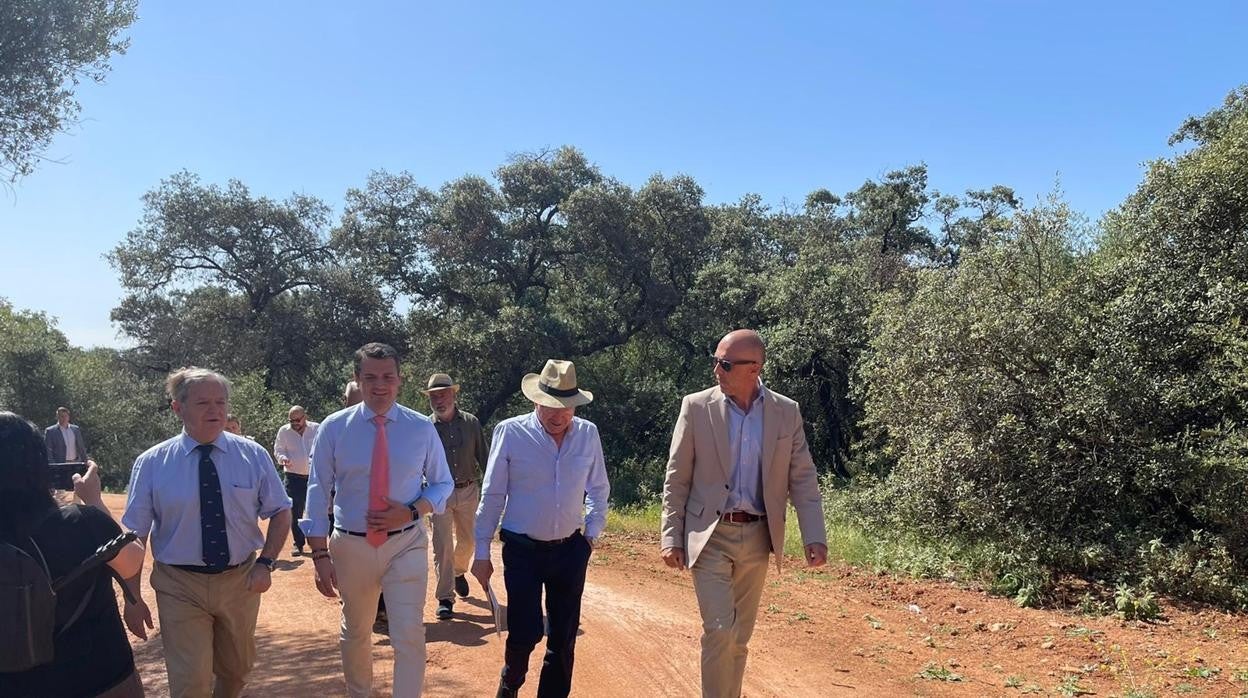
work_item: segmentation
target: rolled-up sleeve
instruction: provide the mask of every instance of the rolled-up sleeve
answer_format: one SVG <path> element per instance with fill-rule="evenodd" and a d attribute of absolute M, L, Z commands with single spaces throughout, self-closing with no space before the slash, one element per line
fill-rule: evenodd
<path fill-rule="evenodd" d="M 335 429 L 336 423 L 322 424 L 318 430 L 313 442 L 309 482 L 306 498 L 305 517 L 298 522 L 305 535 L 315 537 L 327 537 L 330 531 L 329 514 L 330 496 L 335 478 L 334 454 Z"/>
<path fill-rule="evenodd" d="M 262 519 L 269 519 L 280 512 L 292 508 L 292 501 L 285 491 L 283 484 L 267 453 L 263 451 L 262 447 L 257 446 L 257 456 L 256 461 L 259 472 L 259 497 L 258 516 Z"/>
<path fill-rule="evenodd" d="M 586 496 L 585 535 L 590 538 L 597 538 L 605 528 L 609 501 L 610 487 L 605 465 L 605 461 L 599 435 L 595 426 L 593 434 L 593 459 L 588 474 L 586 485 Z"/>
<path fill-rule="evenodd" d="M 446 503 L 454 489 L 454 482 L 446 459 L 444 450 L 435 430 L 431 426 L 429 430 L 431 434 L 428 444 L 424 466 L 425 483 L 421 492 L 421 497 L 429 501 L 433 508 L 433 513 L 438 514 L 444 513 Z"/>
<path fill-rule="evenodd" d="M 491 447 L 483 483 L 481 500 L 478 507 L 475 526 L 475 559 L 489 559 L 494 533 L 498 526 L 506 503 L 509 484 L 509 457 L 507 450 L 506 426 L 500 425 L 495 429 L 491 442 Z"/>
<path fill-rule="evenodd" d="M 151 477 L 148 469 L 144 467 L 146 463 L 145 457 L 141 455 L 133 465 L 129 484 L 126 508 L 121 522 L 124 527 L 142 537 L 150 534 L 154 519 L 154 509 L 152 499 Z"/>

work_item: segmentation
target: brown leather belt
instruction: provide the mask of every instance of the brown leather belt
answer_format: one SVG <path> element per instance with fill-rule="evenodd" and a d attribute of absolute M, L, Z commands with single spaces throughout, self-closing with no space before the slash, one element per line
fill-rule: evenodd
<path fill-rule="evenodd" d="M 738 511 L 724 513 L 721 518 L 723 522 L 740 523 L 749 523 L 759 521 L 765 519 L 767 515 L 759 515 Z"/>
<path fill-rule="evenodd" d="M 455 489 L 459 489 L 467 487 L 476 484 L 476 480 L 470 480 L 466 481 L 455 481 L 454 484 Z"/>

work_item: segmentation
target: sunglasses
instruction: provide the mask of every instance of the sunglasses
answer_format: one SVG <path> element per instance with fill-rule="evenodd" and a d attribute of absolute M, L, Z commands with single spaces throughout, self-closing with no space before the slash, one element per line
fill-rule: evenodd
<path fill-rule="evenodd" d="M 759 364 L 759 362 L 750 360 L 740 360 L 732 361 L 716 357 L 711 357 L 713 362 L 713 366 L 717 366 L 725 372 L 731 372 L 734 366 L 741 365 Z"/>

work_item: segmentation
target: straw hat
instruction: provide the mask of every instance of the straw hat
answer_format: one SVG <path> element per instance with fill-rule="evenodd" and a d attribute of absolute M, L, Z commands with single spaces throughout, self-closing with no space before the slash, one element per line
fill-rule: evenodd
<path fill-rule="evenodd" d="M 593 400 L 593 395 L 588 391 L 578 389 L 575 368 L 572 362 L 552 359 L 546 362 L 541 374 L 529 373 L 522 380 L 521 388 L 524 395 L 533 402 L 539 405 L 556 408 L 574 407 L 587 404 Z"/>
<path fill-rule="evenodd" d="M 423 394 L 427 395 L 431 392 L 447 389 L 450 389 L 457 393 L 461 390 L 459 384 L 455 383 L 447 373 L 433 373 L 428 380 L 427 388 L 421 391 Z"/>

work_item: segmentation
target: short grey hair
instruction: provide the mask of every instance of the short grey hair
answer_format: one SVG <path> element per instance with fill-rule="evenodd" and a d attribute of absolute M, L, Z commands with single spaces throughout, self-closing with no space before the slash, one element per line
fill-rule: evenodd
<path fill-rule="evenodd" d="M 182 368 L 170 373 L 166 381 L 166 390 L 168 398 L 181 403 L 185 402 L 191 386 L 197 384 L 207 382 L 217 382 L 225 387 L 227 401 L 230 396 L 232 387 L 230 381 L 223 375 L 212 370 L 190 366 Z"/>

